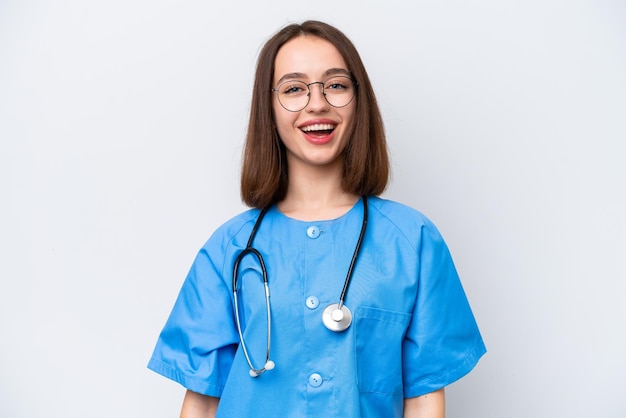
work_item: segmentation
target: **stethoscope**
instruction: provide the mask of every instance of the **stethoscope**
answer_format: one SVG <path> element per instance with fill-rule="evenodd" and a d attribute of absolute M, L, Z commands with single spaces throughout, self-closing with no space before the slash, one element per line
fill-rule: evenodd
<path fill-rule="evenodd" d="M 270 295 L 267 272 L 263 257 L 259 251 L 251 246 L 263 219 L 269 208 L 265 207 L 260 213 L 254 225 L 246 246 L 236 257 L 233 268 L 233 287 L 235 320 L 243 353 L 250 368 L 250 377 L 256 377 L 268 370 L 274 369 L 275 363 L 270 358 L 271 336 L 271 318 Z M 238 296 L 238 271 L 241 260 L 248 254 L 254 255 L 260 264 L 263 278 L 267 319 L 267 346 L 264 366 L 258 369 L 253 366 L 244 340 L 239 313 Z M 344 302 L 352 277 L 353 271 L 364 236 L 368 219 L 368 205 L 367 198 L 363 196 L 363 218 L 360 232 L 338 303 L 334 303 L 327 306 L 322 313 L 322 322 L 330 331 L 341 332 L 349 328 L 352 321 L 352 314 Z"/>

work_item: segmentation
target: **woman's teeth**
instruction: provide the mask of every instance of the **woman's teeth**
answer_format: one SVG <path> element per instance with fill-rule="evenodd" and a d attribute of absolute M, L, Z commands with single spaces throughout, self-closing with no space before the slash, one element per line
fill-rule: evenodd
<path fill-rule="evenodd" d="M 300 129 L 303 131 L 306 132 L 331 131 L 334 129 L 334 125 L 330 124 L 315 124 L 313 125 L 306 126 Z"/>

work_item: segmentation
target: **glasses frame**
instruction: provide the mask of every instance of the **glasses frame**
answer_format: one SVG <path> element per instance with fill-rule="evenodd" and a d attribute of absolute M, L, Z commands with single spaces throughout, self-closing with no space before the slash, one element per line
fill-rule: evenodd
<path fill-rule="evenodd" d="M 321 86 L 321 91 L 325 101 L 331 106 L 335 108 L 342 108 L 348 106 L 354 99 L 356 97 L 358 84 L 356 80 L 352 76 L 344 75 L 340 75 L 331 77 L 327 80 L 323 82 L 321 81 L 316 81 L 309 83 L 299 80 L 286 80 L 281 83 L 276 87 L 269 89 L 273 92 L 279 93 L 280 89 L 283 84 L 296 81 L 306 85 L 308 90 L 306 103 L 300 109 L 294 110 L 288 108 L 281 102 L 280 97 L 280 93 L 278 96 L 278 101 L 282 108 L 290 112 L 297 112 L 301 111 L 307 107 L 310 101 L 311 95 L 311 85 L 320 84 Z M 324 86 L 327 81 L 339 77 L 347 79 L 351 81 L 354 90 L 351 99 L 344 105 L 340 106 L 336 106 L 329 102 L 326 94 Z"/>

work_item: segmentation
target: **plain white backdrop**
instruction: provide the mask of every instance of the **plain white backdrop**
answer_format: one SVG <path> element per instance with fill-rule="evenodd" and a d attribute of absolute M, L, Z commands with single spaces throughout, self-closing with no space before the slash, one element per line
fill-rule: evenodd
<path fill-rule="evenodd" d="M 448 388 L 448 418 L 626 417 L 626 265 L 626 4 L 617 0 L 510 0 L 379 2 L 364 0 L 297 2 L 123 0 L 101 1 L 0 0 L 0 416 L 10 418 L 57 417 L 72 418 L 177 417 L 184 389 L 145 369 L 151 351 L 197 250 L 217 226 L 243 209 L 238 190 L 239 161 L 248 113 L 254 67 L 259 48 L 271 34 L 287 23 L 315 17 L 336 25 L 354 41 L 371 75 L 385 120 L 393 163 L 393 180 L 385 196 L 416 207 L 436 222 L 449 244 L 489 350 L 472 374 Z"/>

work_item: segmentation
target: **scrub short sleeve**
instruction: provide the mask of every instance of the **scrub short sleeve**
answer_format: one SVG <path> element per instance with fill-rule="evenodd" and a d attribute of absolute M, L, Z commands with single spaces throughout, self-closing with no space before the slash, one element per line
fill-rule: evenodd
<path fill-rule="evenodd" d="M 218 238 L 212 237 L 198 254 L 181 289 L 172 311 L 160 335 L 148 366 L 152 370 L 179 383 L 192 391 L 211 396 L 220 397 L 230 370 L 239 339 L 232 315 L 231 292 L 223 277 L 222 266 L 225 260 L 224 247 Z"/>
<path fill-rule="evenodd" d="M 418 396 L 435 391 L 461 378 L 473 368 L 486 350 L 475 320 L 446 244 L 434 225 L 428 222 L 421 227 L 419 246 L 418 290 L 412 319 L 405 337 L 403 349 L 403 368 L 404 394 L 406 398 Z"/>

